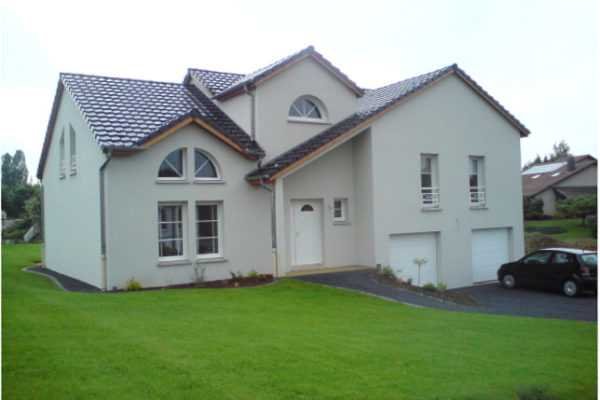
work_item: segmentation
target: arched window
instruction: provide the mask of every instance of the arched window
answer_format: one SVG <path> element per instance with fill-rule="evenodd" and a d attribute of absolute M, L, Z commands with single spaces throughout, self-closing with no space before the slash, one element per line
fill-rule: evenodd
<path fill-rule="evenodd" d="M 182 179 L 185 177 L 184 172 L 184 149 L 177 149 L 166 156 L 163 160 L 159 168 L 158 176 L 159 178 L 174 179 Z"/>
<path fill-rule="evenodd" d="M 197 179 L 219 179 L 218 169 L 215 164 L 208 155 L 201 151 L 196 149 L 194 153 L 194 177 Z"/>
<path fill-rule="evenodd" d="M 303 121 L 326 121 L 327 117 L 324 105 L 316 98 L 309 96 L 302 96 L 295 100 L 290 107 L 288 115 L 290 120 Z"/>

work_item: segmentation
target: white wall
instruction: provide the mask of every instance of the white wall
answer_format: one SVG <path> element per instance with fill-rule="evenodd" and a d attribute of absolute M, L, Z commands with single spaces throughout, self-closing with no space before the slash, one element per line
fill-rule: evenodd
<path fill-rule="evenodd" d="M 597 186 L 597 166 L 593 165 L 574 175 L 556 184 L 555 186 L 560 187 L 568 187 L 591 186 Z"/>
<path fill-rule="evenodd" d="M 45 255 L 44 264 L 48 268 L 91 284 L 98 287 L 102 287 L 102 268 L 100 250 L 100 222 L 99 169 L 104 160 L 104 156 L 66 89 L 62 95 L 43 174 L 42 182 L 44 194 L 43 207 L 44 241 Z M 77 171 L 75 175 L 70 175 L 70 146 L 69 123 L 76 130 Z M 59 177 L 60 150 L 59 142 L 64 129 L 66 174 L 64 178 Z"/>
<path fill-rule="evenodd" d="M 373 163 L 375 263 L 389 266 L 389 236 L 393 234 L 425 232 L 440 232 L 438 265 L 440 269 L 440 281 L 451 287 L 470 285 L 472 280 L 470 237 L 472 229 L 510 227 L 511 239 L 510 259 L 515 259 L 523 255 L 522 192 L 520 174 L 520 153 L 519 132 L 456 76 L 450 76 L 376 120 L 371 127 Z M 440 211 L 422 210 L 420 199 L 420 157 L 422 153 L 438 155 L 440 198 Z M 480 156 L 485 158 L 486 207 L 482 209 L 471 209 L 469 201 L 469 156 Z"/>
<path fill-rule="evenodd" d="M 141 153 L 128 156 L 114 156 L 107 168 L 107 197 L 108 273 L 109 287 L 122 288 L 128 279 L 134 277 L 145 287 L 166 285 L 191 282 L 192 266 L 196 260 L 195 247 L 196 230 L 194 205 L 198 201 L 218 201 L 223 202 L 224 258 L 215 262 L 202 261 L 202 265 L 207 265 L 206 280 L 230 278 L 229 271 L 247 273 L 254 269 L 261 273 L 273 273 L 270 236 L 270 210 L 269 193 L 261 187 L 249 184 L 244 178 L 245 174 L 254 168 L 256 161 L 248 160 L 228 146 L 193 123 L 170 135 Z M 211 154 L 219 165 L 224 183 L 195 183 L 189 180 L 184 183 L 157 183 L 157 175 L 160 163 L 172 151 L 183 147 L 188 148 L 188 176 L 193 163 L 193 148 L 199 148 Z M 159 264 L 158 249 L 158 202 L 186 202 L 188 211 L 184 226 L 187 249 L 186 260 L 172 265 Z"/>

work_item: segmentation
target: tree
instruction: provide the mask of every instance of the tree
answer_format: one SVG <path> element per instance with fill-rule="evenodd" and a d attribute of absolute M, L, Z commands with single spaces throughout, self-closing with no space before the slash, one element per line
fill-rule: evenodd
<path fill-rule="evenodd" d="M 585 220 L 587 216 L 593 215 L 597 215 L 597 196 L 580 196 L 563 199 L 556 204 L 556 209 L 568 217 L 578 217 L 582 218 L 582 225 L 585 225 Z"/>
<path fill-rule="evenodd" d="M 550 154 L 550 161 L 554 161 L 560 159 L 565 159 L 572 155 L 570 153 L 570 146 L 563 140 L 559 143 L 555 143 L 553 146 L 554 154 Z"/>
<path fill-rule="evenodd" d="M 34 225 L 36 224 L 40 224 L 41 220 L 41 185 L 37 184 L 32 186 L 33 192 L 31 196 L 25 201 L 24 207 L 26 218 L 30 224 Z"/>
<path fill-rule="evenodd" d="M 523 212 L 525 220 L 534 220 L 541 219 L 544 214 L 544 203 L 542 198 L 536 199 L 531 196 L 523 196 Z"/>
<path fill-rule="evenodd" d="M 10 188 L 14 188 L 18 186 L 25 185 L 27 182 L 28 176 L 28 172 L 25 160 L 25 156 L 22 150 L 17 150 L 13 156 L 6 152 L 2 157 L 2 185 Z"/>

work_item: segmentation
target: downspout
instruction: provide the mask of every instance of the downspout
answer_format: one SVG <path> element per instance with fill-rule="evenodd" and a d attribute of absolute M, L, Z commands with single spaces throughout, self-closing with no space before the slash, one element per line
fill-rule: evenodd
<path fill-rule="evenodd" d="M 270 198 L 271 220 L 271 236 L 272 252 L 274 271 L 274 276 L 279 276 L 278 271 L 277 250 L 276 227 L 276 202 L 275 191 L 273 187 L 268 185 L 264 182 L 264 178 L 260 178 L 260 183 L 261 187 L 262 187 L 270 192 Z M 260 160 L 259 162 L 259 169 L 260 167 Z"/>
<path fill-rule="evenodd" d="M 101 249 L 102 275 L 102 290 L 105 291 L 108 289 L 107 274 L 106 243 L 106 222 L 105 199 L 105 170 L 112 157 L 112 150 L 109 150 L 104 161 L 99 170 L 100 180 L 99 184 L 100 186 L 100 207 Z"/>

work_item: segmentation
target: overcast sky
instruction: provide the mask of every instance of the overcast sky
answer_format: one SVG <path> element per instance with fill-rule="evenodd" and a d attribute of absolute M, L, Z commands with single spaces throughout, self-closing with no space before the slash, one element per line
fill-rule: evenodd
<path fill-rule="evenodd" d="M 243 73 L 248 73 L 310 45 L 362 87 L 374 88 L 456 63 L 533 132 L 522 141 L 522 163 L 552 151 L 552 145 L 565 139 L 574 154 L 597 154 L 598 112 L 598 12 L 595 0 L 504 0 L 352 1 L 305 0 L 301 1 L 173 0 L 162 2 L 54 0 L 50 1 L 2 0 L 0 9 L 0 151 L 13 154 L 16 149 L 24 149 L 30 174 L 35 174 L 60 71 L 175 82 L 181 82 L 188 67 Z"/>

